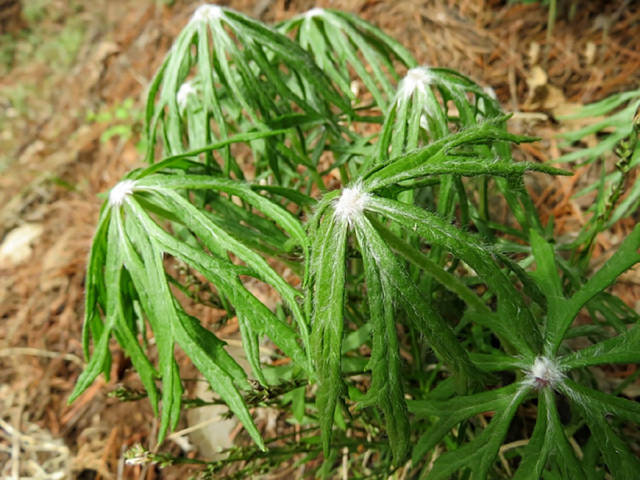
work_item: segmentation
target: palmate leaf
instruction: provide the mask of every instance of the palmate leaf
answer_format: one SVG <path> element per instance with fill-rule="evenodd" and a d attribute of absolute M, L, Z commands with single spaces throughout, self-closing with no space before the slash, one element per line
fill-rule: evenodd
<path fill-rule="evenodd" d="M 636 402 L 621 398 L 580 385 L 562 374 L 552 381 L 556 383 L 538 388 L 537 421 L 532 435 L 523 451 L 520 466 L 514 477 L 519 480 L 540 478 L 546 467 L 553 465 L 555 470 L 562 472 L 561 478 L 587 478 L 586 466 L 578 459 L 569 441 L 556 406 L 554 389 L 563 394 L 574 407 L 578 417 L 568 422 L 574 424 L 582 419 L 589 427 L 609 469 L 616 478 L 627 478 L 639 468 L 640 462 L 616 432 L 614 427 L 609 422 L 610 418 L 636 423 L 640 423 L 640 405 Z M 413 401 L 409 402 L 409 410 L 419 418 L 438 418 L 417 442 L 412 454 L 413 464 L 418 464 L 432 448 L 460 422 L 482 412 L 491 411 L 497 412 L 489 426 L 469 442 L 438 457 L 431 470 L 425 470 L 422 475 L 429 479 L 447 478 L 454 472 L 467 468 L 472 472 L 472 479 L 485 479 L 511 421 L 509 414 L 514 402 L 519 403 L 527 399 L 536 383 L 531 381 L 531 373 L 514 358 L 500 366 L 501 370 L 524 370 L 527 375 L 523 382 L 517 382 L 505 387 L 472 395 L 442 399 L 438 398 Z M 566 370 L 567 366 L 560 361 L 557 365 Z"/>
<path fill-rule="evenodd" d="M 385 162 L 389 156 L 396 157 L 427 143 L 435 141 L 457 130 L 472 126 L 493 118 L 501 118 L 504 122 L 504 115 L 498 102 L 470 79 L 450 70 L 438 68 L 418 67 L 410 70 L 400 83 L 392 105 L 388 111 L 383 125 L 376 163 Z M 448 104 L 450 100 L 456 108 L 455 112 L 450 111 Z M 501 155 L 505 161 L 511 159 L 507 148 L 506 157 Z M 442 100 L 438 99 L 436 92 L 440 94 Z M 504 124 L 500 127 L 506 131 Z"/>
<path fill-rule="evenodd" d="M 420 235 L 431 244 L 441 245 L 469 264 L 498 296 L 498 317 L 485 324 L 502 338 L 518 339 L 529 334 L 516 333 L 514 325 L 506 326 L 513 314 L 530 315 L 528 306 L 521 302 L 519 292 L 504 290 L 507 281 L 495 281 L 502 273 L 494 264 L 484 245 L 432 214 L 411 206 L 370 194 L 365 209 L 382 215 L 387 219 L 404 227 L 406 231 Z M 559 327 L 558 318 L 568 319 L 567 312 L 573 312 L 572 320 L 580 307 L 609 285 L 625 270 L 638 261 L 639 234 L 636 228 L 602 270 L 598 272 L 570 299 L 565 298 L 557 268 L 554 261 L 555 253 L 537 232 L 531 231 L 532 250 L 538 267 L 532 276 L 546 300 L 547 314 L 547 326 L 545 330 L 545 350 L 550 356 L 555 353 L 550 347 Z M 577 408 L 600 443 L 615 445 L 623 457 L 616 465 L 610 449 L 603 452 L 605 461 L 616 477 L 627 478 L 636 467 L 637 460 L 607 422 L 604 416 L 612 414 L 622 420 L 638 422 L 638 404 L 585 388 L 563 377 L 556 386 Z M 539 478 L 540 473 L 550 462 L 571 478 L 585 478 L 584 470 L 575 456 L 563 430 L 550 388 L 541 388 L 538 414 L 546 416 L 539 424 L 529 447 L 525 450 L 522 463 L 526 467 L 519 471 L 519 478 Z M 518 394 L 507 394 L 507 400 L 494 406 L 498 412 L 489 426 L 472 441 L 439 457 L 426 478 L 448 478 L 453 473 L 464 468 L 470 468 L 473 478 L 485 479 L 508 429 L 514 410 L 509 406 Z M 437 404 L 412 402 L 410 409 L 416 414 L 422 406 L 422 414 L 428 413 L 441 418 L 418 442 L 413 455 L 414 463 L 418 461 L 432 448 L 458 423 L 469 416 L 457 402 L 465 397 L 454 398 Z M 598 363 L 593 355 L 601 352 L 603 362 L 614 360 L 633 361 L 637 356 L 637 331 L 633 328 L 618 338 L 588 348 L 583 355 L 569 355 L 566 360 L 558 359 L 556 368 L 563 369 Z M 493 366 L 500 370 L 529 371 L 523 358 L 513 358 Z M 517 350 L 521 355 L 529 348 L 531 353 L 540 352 L 542 342 L 536 345 L 520 343 Z M 470 404 L 483 409 L 482 394 L 468 397 Z M 521 387 L 505 387 L 529 391 L 526 381 Z M 376 256 L 380 257 L 381 246 L 376 247 Z M 523 401 L 527 394 L 523 394 L 516 403 Z"/>
<path fill-rule="evenodd" d="M 530 396 L 533 384 L 527 379 L 522 382 L 514 383 L 506 387 L 473 395 L 441 399 L 418 400 L 409 402 L 409 410 L 419 418 L 438 418 L 417 442 L 412 455 L 414 464 L 418 464 L 431 449 L 460 422 L 482 412 L 491 411 L 497 412 L 489 426 L 469 442 L 438 457 L 431 470 L 425 469 L 422 475 L 428 479 L 448 478 L 452 473 L 464 469 L 470 469 L 473 479 L 485 479 L 511 422 L 512 409 Z M 584 420 L 590 429 L 607 465 L 615 478 L 627 478 L 639 469 L 640 462 L 608 422 L 609 418 L 636 423 L 640 423 L 640 406 L 636 402 L 613 396 L 581 385 L 566 377 L 560 377 L 554 387 L 574 406 L 578 416 Z M 523 451 L 520 466 L 514 477 L 519 480 L 541 478 L 543 472 L 550 464 L 566 478 L 587 479 L 585 467 L 577 457 L 569 441 L 558 412 L 553 388 L 546 386 L 538 389 L 537 420 L 532 436 Z M 503 369 L 518 369 L 516 361 L 511 366 L 503 365 Z"/>
<path fill-rule="evenodd" d="M 284 35 L 238 12 L 214 5 L 203 5 L 196 10 L 192 19 L 181 32 L 152 83 L 147 102 L 146 120 L 149 143 L 146 159 L 152 163 L 156 138 L 160 133 L 166 155 L 178 154 L 190 148 L 202 147 L 216 140 L 224 140 L 234 132 L 263 131 L 278 128 L 288 122 L 298 130 L 279 136 L 279 141 L 274 137 L 252 145 L 258 174 L 265 163 L 269 172 L 280 178 L 281 163 L 304 161 L 307 145 L 301 131 L 324 127 L 337 134 L 340 130 L 332 107 L 350 114 L 349 104 L 301 47 Z M 231 172 L 240 179 L 244 174 L 227 147 L 220 151 L 223 161 L 222 170 L 225 176 Z M 285 136 L 291 143 L 290 154 L 282 156 Z M 214 158 L 208 153 L 205 160 L 211 164 Z M 312 170 L 314 165 L 305 164 Z"/>
<path fill-rule="evenodd" d="M 553 248 L 533 231 L 531 238 L 532 249 L 537 265 L 537 271 L 532 275 L 547 299 L 547 312 L 545 337 L 545 354 L 551 356 L 555 354 L 559 340 L 566 338 L 568 327 L 582 306 L 609 285 L 624 271 L 639 261 L 640 229 L 636 227 L 606 264 L 569 299 L 564 296 L 554 256 Z M 583 386 L 566 376 L 559 380 L 555 388 L 565 396 L 588 426 L 609 469 L 615 478 L 626 478 L 639 468 L 640 462 L 614 430 L 607 420 L 612 417 L 637 424 L 640 420 L 640 407 L 637 403 Z M 587 478 L 584 471 L 567 442 L 549 389 L 542 389 L 547 402 L 538 404 L 538 421 L 542 426 L 537 426 L 529 446 L 525 450 L 521 467 L 516 478 L 539 478 L 530 473 L 530 467 L 537 464 L 536 471 L 545 466 L 547 460 L 534 462 L 533 458 L 547 457 L 556 449 L 560 458 L 556 462 L 569 478 Z M 571 369 L 607 363 L 636 363 L 640 361 L 640 349 L 637 324 L 618 335 L 572 353 L 557 358 L 557 368 L 566 373 Z M 548 425 L 544 425 L 545 408 Z M 541 431 L 546 429 L 543 442 Z"/>
<path fill-rule="evenodd" d="M 522 183 L 522 174 L 527 171 L 541 171 L 552 174 L 569 174 L 564 171 L 537 164 L 512 162 L 508 142 L 525 142 L 533 139 L 509 134 L 504 127 L 506 116 L 495 116 L 480 123 L 467 126 L 459 131 L 439 138 L 426 146 L 405 152 L 400 145 L 401 154 L 385 160 L 387 149 L 384 133 L 380 141 L 380 160 L 375 168 L 370 169 L 364 176 L 367 189 L 389 189 L 391 184 L 399 184 L 403 189 L 420 188 L 428 181 L 438 186 L 432 195 L 437 203 L 429 207 L 445 218 L 453 219 L 459 205 L 463 223 L 473 220 L 479 230 L 491 239 L 488 208 L 489 197 L 487 184 L 489 175 L 495 179 L 499 189 L 525 232 L 532 227 L 540 228 L 533 204 Z M 461 180 L 463 176 L 476 177 L 480 190 L 478 206 L 470 200 L 475 194 L 469 192 Z M 392 135 L 393 140 L 397 137 L 397 132 Z"/>
<path fill-rule="evenodd" d="M 240 322 L 247 321 L 243 331 L 251 336 L 243 339 L 248 343 L 247 354 L 255 374 L 260 380 L 264 381 L 259 365 L 258 348 L 259 335 L 269 335 L 277 345 L 299 365 L 309 371 L 307 356 L 297 343 L 297 335 L 292 328 L 274 315 L 271 311 L 246 289 L 237 277 L 238 273 L 251 274 L 251 270 L 242 270 L 237 268 L 231 263 L 206 254 L 200 250 L 183 244 L 165 232 L 138 206 L 131 202 L 133 212 L 138 220 L 164 251 L 180 259 L 202 273 L 234 306 Z"/>
<path fill-rule="evenodd" d="M 165 252 L 180 259 L 204 275 L 234 307 L 240 320 L 249 359 L 256 376 L 264 383 L 258 353 L 259 336 L 268 334 L 296 364 L 310 375 L 307 320 L 298 304 L 298 293 L 281 278 L 264 259 L 214 222 L 178 192 L 208 190 L 240 198 L 260 211 L 265 217 L 256 217 L 258 223 L 274 218 L 292 237 L 292 242 L 307 250 L 307 236 L 295 218 L 281 207 L 256 193 L 244 182 L 205 176 L 189 175 L 174 176 L 141 171 L 137 180 L 126 180 L 112 190 L 94 246 L 89 269 L 87 332 L 95 337 L 94 353 L 71 398 L 75 398 L 103 371 L 107 370 L 109 337 L 114 334 L 132 360 L 141 377 L 153 406 L 158 408 L 154 377 L 158 375 L 162 378 L 162 420 L 159 434 L 162 439 L 167 430 L 174 427 L 178 419 L 182 390 L 178 369 L 174 359 L 174 344 L 181 346 L 217 392 L 243 423 L 258 445 L 263 445 L 236 385 L 247 387 L 246 374 L 223 349 L 224 344 L 184 312 L 170 290 L 162 260 Z M 272 285 L 289 307 L 298 327 L 298 332 L 277 317 L 244 287 L 238 274 L 254 276 Z M 137 299 L 150 323 L 158 350 L 159 360 L 157 373 L 139 345 L 132 310 L 124 307 Z M 185 226 L 209 249 L 210 253 L 174 238 L 149 215 L 147 208 Z M 246 266 L 233 265 L 226 256 L 229 251 L 245 262 Z M 101 321 L 98 306 L 105 312 L 105 322 Z M 136 298 L 122 298 L 127 292 L 134 292 Z M 105 263 L 104 273 L 97 267 L 100 261 Z"/>
<path fill-rule="evenodd" d="M 251 269 L 248 273 L 272 285 L 288 303 L 298 324 L 306 352 L 308 347 L 307 323 L 296 301 L 296 292 L 259 256 L 198 212 L 196 208 L 170 192 L 185 189 L 195 190 L 206 189 L 224 192 L 238 197 L 252 205 L 266 215 L 274 219 L 306 250 L 307 238 L 298 221 L 285 210 L 259 195 L 243 182 L 211 177 L 185 175 L 177 177 L 160 175 L 144 177 L 135 184 L 137 189 L 148 192 L 152 201 L 161 202 L 167 207 L 174 210 L 176 218 L 182 218 L 186 225 L 213 251 L 217 248 L 230 251 L 246 262 Z M 297 336 L 293 330 L 277 318 L 242 286 L 235 274 L 218 278 L 224 282 L 221 286 L 211 277 L 212 282 L 230 299 L 236 299 L 249 310 L 244 311 L 232 302 L 239 314 L 252 323 L 255 334 L 268 334 L 302 367 L 310 371 L 306 354 L 297 344 Z M 168 253 L 181 258 L 188 263 L 196 261 L 205 276 L 221 275 L 229 261 L 214 256 L 206 257 L 201 251 L 183 246 L 153 222 L 142 210 L 138 209 L 138 219 L 147 225 L 151 233 L 155 233 L 164 246 L 171 249 Z M 253 366 L 258 366 L 257 347 L 254 351 Z M 257 337 L 251 340 L 256 345 Z"/>
<path fill-rule="evenodd" d="M 174 213 L 174 218 L 179 221 L 196 235 L 210 251 L 218 253 L 222 257 L 227 251 L 232 252 L 248 265 L 261 280 L 272 285 L 282 297 L 291 309 L 298 326 L 304 345 L 308 348 L 308 328 L 306 321 L 297 301 L 299 293 L 279 276 L 260 255 L 222 228 L 201 211 L 193 207 L 193 205 L 177 192 L 184 180 L 177 185 L 173 182 L 166 182 L 167 178 L 148 177 L 139 183 L 140 188 L 149 188 L 150 195 L 146 203 L 164 208 Z M 244 192 L 254 195 L 252 190 Z"/>
<path fill-rule="evenodd" d="M 122 235 L 122 223 L 118 213 L 109 208 L 108 213 L 110 220 L 108 235 L 106 242 L 107 253 L 105 261 L 104 275 L 92 276 L 90 288 L 106 289 L 106 305 L 116 305 L 121 302 L 121 280 L 123 276 L 124 263 L 138 262 L 137 268 L 126 270 L 133 275 L 144 271 L 141 259 L 131 253 L 133 249 L 129 239 Z M 158 321 L 157 313 L 154 309 L 149 316 L 149 320 L 158 331 L 156 337 L 159 359 L 159 373 L 163 380 L 163 403 L 161 428 L 159 434 L 160 438 L 164 437 L 167 428 L 175 426 L 180 412 L 180 400 L 182 391 L 173 357 L 173 341 L 168 333 L 164 323 Z M 70 402 L 83 392 L 101 371 L 101 367 L 109 353 L 108 341 L 113 327 L 114 320 L 123 320 L 119 314 L 117 319 L 110 314 L 108 307 L 106 324 L 99 338 L 95 338 L 94 351 L 87 367 L 79 379 L 69 399 Z M 153 406 L 157 409 L 157 397 L 155 385 L 149 376 L 156 376 L 150 363 L 145 356 L 146 366 L 134 365 L 138 370 Z M 151 309 L 150 291 L 144 290 L 149 283 L 145 280 L 139 293 L 142 304 Z M 136 278 L 131 277 L 135 285 Z M 133 299 L 126 299 L 130 304 Z M 132 361 L 137 357 L 132 356 Z"/>
<path fill-rule="evenodd" d="M 108 290 L 108 304 L 121 302 L 119 291 L 119 282 L 113 282 L 124 273 L 131 275 L 132 281 L 139 294 L 143 308 L 152 326 L 160 360 L 159 370 L 163 383 L 163 398 L 162 421 L 158 438 L 163 439 L 167 429 L 175 427 L 179 415 L 182 389 L 173 354 L 175 341 L 185 349 L 216 390 L 243 422 L 259 445 L 261 441 L 240 395 L 232 382 L 245 378 L 242 370 L 222 348 L 223 343 L 203 329 L 181 310 L 168 290 L 160 253 L 148 239 L 143 230 L 134 222 L 127 230 L 123 222 L 120 209 L 112 210 L 108 249 L 114 253 L 105 272 L 104 282 Z M 142 355 L 148 367 L 142 368 L 136 361 L 136 356 L 131 356 L 135 366 L 142 378 L 153 405 L 156 401 L 154 384 L 144 380 L 152 369 L 147 359 Z M 103 344 L 103 338 L 109 338 L 106 329 L 94 350 L 90 363 L 94 363 L 108 352 L 108 344 Z M 70 401 L 88 385 L 83 381 L 79 381 Z M 99 372 L 89 368 L 82 375 L 91 381 Z M 115 334 L 121 344 L 130 353 L 120 336 Z M 223 374 L 219 365 L 226 370 Z"/>
<path fill-rule="evenodd" d="M 374 26 L 350 13 L 327 9 L 315 8 L 279 25 L 279 29 L 286 33 L 294 32 L 295 41 L 311 53 L 316 63 L 327 75 L 342 93 L 353 101 L 358 101 L 352 89 L 351 69 L 372 95 L 378 109 L 385 111 L 395 91 L 394 84 L 398 79 L 396 62 L 410 68 L 417 62 L 404 47 Z"/>
<path fill-rule="evenodd" d="M 471 129 L 489 121 L 494 130 L 507 134 L 506 119 L 499 104 L 493 95 L 466 77 L 448 69 L 419 67 L 410 70 L 401 82 L 391 107 L 387 113 L 377 147 L 377 154 L 370 156 L 367 166 L 383 165 L 389 162 L 389 157 L 398 158 L 412 153 L 426 145 L 433 145 L 451 134 Z M 533 203 L 523 187 L 515 170 L 519 168 L 535 170 L 540 167 L 524 167 L 520 164 L 514 170 L 509 142 L 514 140 L 493 138 L 491 142 L 466 148 L 459 156 L 451 152 L 451 160 L 445 165 L 429 165 L 426 174 L 439 176 L 428 177 L 433 205 L 429 204 L 425 206 L 436 211 L 445 218 L 454 218 L 459 207 L 463 223 L 472 222 L 487 236 L 491 238 L 490 211 L 488 206 L 491 201 L 488 176 L 477 178 L 468 183 L 463 183 L 459 176 L 480 175 L 483 168 L 492 169 L 492 177 L 517 220 L 525 231 L 532 227 L 541 230 Z M 440 256 L 440 249 L 435 249 L 429 256 L 436 259 Z M 407 202 L 411 195 L 405 194 L 402 199 Z"/>
<path fill-rule="evenodd" d="M 421 236 L 431 245 L 448 250 L 471 266 L 498 296 L 498 314 L 493 316 L 484 305 L 478 307 L 498 336 L 532 362 L 542 343 L 540 334 L 523 299 L 497 265 L 489 250 L 479 239 L 459 230 L 439 217 L 420 208 L 381 197 L 376 193 L 397 187 L 402 182 L 429 174 L 429 162 L 442 166 L 444 172 L 451 168 L 446 155 L 455 148 L 489 143 L 493 140 L 516 141 L 521 139 L 507 134 L 491 122 L 448 136 L 423 150 L 390 161 L 374 169 L 360 181 L 343 190 L 338 199 L 338 191 L 322 199 L 311 222 L 310 235 L 314 238 L 312 268 L 315 273 L 314 306 L 314 356 L 321 365 L 318 369 L 326 380 L 320 383 L 317 400 L 322 428 L 325 454 L 328 454 L 335 407 L 343 391 L 339 353 L 344 325 L 344 252 L 346 226 L 354 227 L 363 259 L 372 327 L 372 354 L 369 365 L 372 370 L 372 386 L 362 405 L 375 404 L 384 411 L 395 462 L 402 458 L 407 444 L 400 438 L 406 427 L 403 411 L 402 384 L 398 381 L 397 344 L 389 317 L 393 305 L 389 302 L 393 297 L 408 315 L 413 329 L 425 337 L 434 351 L 452 370 L 454 380 L 462 391 L 486 381 L 486 376 L 476 369 L 448 326 L 416 286 L 381 235 L 397 247 L 401 242 L 379 221 L 371 219 L 383 234 L 378 233 L 365 212 L 378 213 L 410 234 Z M 411 262 L 422 268 L 437 272 L 421 252 L 405 253 Z M 526 168 L 502 162 L 507 176 L 521 177 Z M 450 280 L 447 275 L 437 274 L 466 298 L 473 299 L 473 294 Z M 479 162 L 472 162 L 468 174 L 484 174 L 491 168 Z M 491 449 L 483 460 L 487 470 L 496 454 Z M 509 416 L 500 428 L 506 430 L 510 421 Z M 441 435 L 447 434 L 451 424 L 441 429 Z M 508 366 L 522 365 L 520 360 Z M 330 254 L 331 250 L 337 254 L 336 259 Z"/>
<path fill-rule="evenodd" d="M 372 327 L 372 354 L 369 363 L 372 373 L 372 386 L 362 403 L 363 406 L 374 404 L 384 411 L 387 430 L 395 462 L 400 463 L 407 453 L 408 422 L 402 386 L 399 375 L 399 353 L 395 327 L 393 299 L 397 299 L 409 317 L 414 329 L 420 332 L 434 351 L 451 369 L 460 391 L 464 391 L 482 383 L 486 376 L 475 368 L 460 345 L 451 328 L 422 296 L 392 252 L 365 216 L 358 216 L 352 222 L 337 212 L 339 201 L 336 192 L 318 204 L 309 234 L 316 239 L 312 249 L 313 312 L 312 349 L 318 371 L 318 391 L 316 401 L 319 411 L 325 455 L 329 454 L 335 409 L 338 401 L 344 393 L 341 362 L 342 344 L 344 328 L 344 307 L 346 248 L 347 232 L 350 226 L 354 226 L 364 263 Z"/>

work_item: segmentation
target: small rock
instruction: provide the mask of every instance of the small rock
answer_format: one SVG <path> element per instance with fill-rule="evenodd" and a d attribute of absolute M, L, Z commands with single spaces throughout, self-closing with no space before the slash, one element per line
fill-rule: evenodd
<path fill-rule="evenodd" d="M 31 223 L 26 223 L 12 230 L 6 235 L 0 247 L 0 266 L 11 266 L 16 265 L 28 259 L 31 255 L 33 250 L 31 245 L 42 235 L 43 227 L 41 224 Z"/>

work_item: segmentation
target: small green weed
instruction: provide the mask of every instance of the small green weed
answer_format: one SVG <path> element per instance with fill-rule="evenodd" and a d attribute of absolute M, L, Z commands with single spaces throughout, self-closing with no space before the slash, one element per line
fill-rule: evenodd
<path fill-rule="evenodd" d="M 136 106 L 133 98 L 128 98 L 108 108 L 104 108 L 96 112 L 92 111 L 88 112 L 86 116 L 86 121 L 90 123 L 97 123 L 107 125 L 100 137 L 101 142 L 108 142 L 111 138 L 116 138 L 122 141 L 126 141 L 133 138 L 136 139 L 136 148 L 142 153 L 146 152 L 147 146 L 146 139 L 140 134 L 143 130 L 144 112 L 140 108 Z"/>

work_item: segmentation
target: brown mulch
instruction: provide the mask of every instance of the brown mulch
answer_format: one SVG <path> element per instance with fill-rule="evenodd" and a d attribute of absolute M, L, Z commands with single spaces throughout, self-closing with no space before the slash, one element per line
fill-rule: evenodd
<path fill-rule="evenodd" d="M 122 355 L 115 353 L 110 382 L 100 380 L 70 407 L 65 402 L 83 365 L 81 343 L 84 267 L 101 201 L 98 197 L 141 160 L 132 140 L 100 140 L 108 124 L 86 122 L 86 112 L 134 98 L 139 109 L 143 103 L 142 94 L 177 33 L 187 21 L 197 2 L 179 2 L 168 8 L 160 2 L 102 1 L 81 14 L 87 16 L 86 40 L 69 74 L 55 76 L 44 62 L 18 66 L 0 81 L 0 89 L 37 77 L 48 85 L 44 101 L 50 108 L 17 128 L 11 140 L 11 166 L 0 175 L 0 238 L 25 222 L 41 225 L 43 233 L 34 243 L 31 257 L 18 265 L 0 264 L 0 446 L 14 447 L 20 434 L 48 443 L 46 464 L 72 478 L 182 478 L 185 472 L 176 469 L 158 470 L 123 466 L 122 451 L 137 441 L 153 447 L 154 421 L 146 401 L 125 405 L 106 395 L 119 383 L 135 384 L 135 377 Z M 373 22 L 408 47 L 424 65 L 453 67 L 495 90 L 506 109 L 522 113 L 513 120 L 513 129 L 544 138 L 518 154 L 543 162 L 559 156 L 561 146 L 554 136 L 563 128 L 556 117 L 575 104 L 582 104 L 640 85 L 640 6 L 637 1 L 582 1 L 573 18 L 560 11 L 552 36 L 546 35 L 547 12 L 544 7 L 489 0 L 399 0 L 247 1 L 220 2 L 268 21 L 282 20 L 317 5 L 352 11 Z M 541 186 L 535 198 L 544 217 L 554 216 L 559 234 L 569 232 L 585 220 L 585 206 L 571 198 L 579 181 L 591 181 L 586 167 L 573 177 L 557 179 Z M 599 239 L 600 251 L 610 250 L 633 225 L 626 221 L 617 225 L 613 235 Z M 638 275 L 631 277 L 619 293 L 625 302 L 634 306 L 640 297 Z M 0 450 L 0 464 L 10 465 L 15 452 Z M 33 452 L 22 451 L 25 463 Z"/>

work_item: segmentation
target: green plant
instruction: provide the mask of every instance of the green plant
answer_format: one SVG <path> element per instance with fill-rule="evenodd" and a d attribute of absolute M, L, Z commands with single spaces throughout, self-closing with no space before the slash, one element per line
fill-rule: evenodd
<path fill-rule="evenodd" d="M 103 108 L 97 112 L 89 111 L 86 116 L 87 122 L 104 124 L 106 127 L 100 137 L 100 142 L 106 142 L 113 138 L 119 139 L 124 142 L 134 137 L 139 137 L 144 119 L 144 113 L 140 108 L 134 104 L 134 99 L 130 97 L 108 108 Z M 142 153 L 146 152 L 146 138 L 142 138 L 136 142 L 136 148 Z"/>
<path fill-rule="evenodd" d="M 640 361 L 638 315 L 605 291 L 619 275 L 640 260 L 640 227 L 636 227 L 605 266 L 589 278 L 558 253 L 568 247 L 554 243 L 551 226 L 542 225 L 522 181 L 526 171 L 569 174 L 545 165 L 513 161 L 511 144 L 534 140 L 509 133 L 499 104 L 473 81 L 451 70 L 419 67 L 407 51 L 368 23 L 343 12 L 315 9 L 273 29 L 227 8 L 203 5 L 180 34 L 151 85 L 146 111 L 150 166 L 132 172 L 112 189 L 100 215 L 87 270 L 84 350 L 89 362 L 71 397 L 72 401 L 110 366 L 109 340 L 114 335 L 138 372 L 155 412 L 161 410 L 160 442 L 176 426 L 184 403 L 199 405 L 199 400 L 186 398 L 174 349 L 179 345 L 244 427 L 257 446 L 234 449 L 227 460 L 208 464 L 203 476 L 213 475 L 231 461 L 248 460 L 237 479 L 260 473 L 288 460 L 307 462 L 324 453 L 324 476 L 347 465 L 354 477 L 387 475 L 402 466 L 415 478 L 468 478 L 521 478 L 632 478 L 640 462 L 618 431 L 640 420 L 640 406 L 615 392 L 598 389 L 588 366 Z M 220 304 L 237 317 L 255 384 L 224 348 L 224 342 L 191 315 L 183 293 L 196 302 Z M 286 410 L 289 421 L 305 426 L 299 443 L 287 436 L 263 440 L 248 408 L 268 404 Z M 211 286 L 206 302 L 168 264 L 175 261 L 199 273 Z M 251 277 L 267 285 L 280 302 L 273 312 L 248 289 Z M 259 342 L 266 335 L 278 349 L 272 355 L 291 359 L 278 367 L 260 359 Z M 157 461 L 166 466 L 183 460 L 136 449 L 130 461 Z M 573 324 L 584 310 L 591 321 Z M 395 89 L 398 72 L 409 69 Z M 335 455 L 348 450 L 341 463 Z"/>
<path fill-rule="evenodd" d="M 574 162 L 580 165 L 601 163 L 600 180 L 578 192 L 576 198 L 596 191 L 595 200 L 589 210 L 592 214 L 589 222 L 574 243 L 585 246 L 586 251 L 590 247 L 597 233 L 610 227 L 618 221 L 635 213 L 640 205 L 640 181 L 632 178 L 640 162 L 640 143 L 637 138 L 640 131 L 640 89 L 616 94 L 594 103 L 585 106 L 576 113 L 564 117 L 560 120 L 595 119 L 582 128 L 561 135 L 570 145 L 584 140 L 589 135 L 601 136 L 593 146 L 586 148 L 578 148 L 555 160 L 560 163 Z M 609 168 L 611 158 L 615 159 L 614 169 Z"/>

